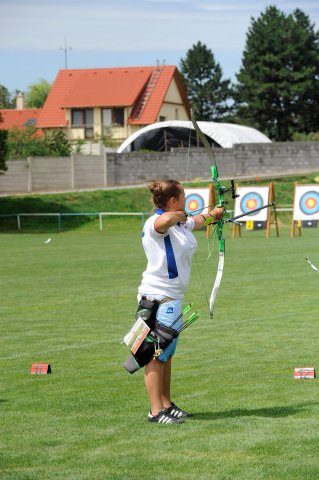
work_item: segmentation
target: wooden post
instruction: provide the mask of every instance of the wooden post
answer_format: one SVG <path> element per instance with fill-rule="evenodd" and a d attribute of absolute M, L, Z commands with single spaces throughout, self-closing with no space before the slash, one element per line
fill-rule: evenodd
<path fill-rule="evenodd" d="M 167 152 L 167 138 L 166 131 L 164 128 L 163 132 L 164 138 L 164 144 L 165 152 Z"/>
<path fill-rule="evenodd" d="M 237 231 L 238 233 L 238 237 L 241 238 L 241 225 L 239 224 L 232 223 L 232 239 L 235 239 L 236 237 Z M 238 183 L 236 183 L 235 186 L 235 192 L 237 191 L 238 187 Z M 235 197 L 234 208 L 234 216 L 235 214 L 235 205 L 236 199 Z"/>
<path fill-rule="evenodd" d="M 301 226 L 301 222 L 299 221 L 295 221 L 294 218 L 294 205 L 295 201 L 296 189 L 298 183 L 296 182 L 294 182 L 294 195 L 292 216 L 291 233 L 291 237 L 292 239 L 295 235 L 295 228 L 297 224 L 298 231 L 298 235 L 301 236 L 302 236 Z"/>
<path fill-rule="evenodd" d="M 274 209 L 274 223 L 276 227 L 276 234 L 278 238 L 279 236 L 278 220 L 277 218 L 276 205 L 274 205 L 274 207 L 269 207 L 268 209 L 267 222 L 266 234 L 266 238 L 269 239 L 270 235 L 271 216 L 272 212 L 272 208 Z M 275 202 L 275 197 L 274 186 L 272 182 L 270 182 L 269 185 L 269 194 L 268 203 Z"/>

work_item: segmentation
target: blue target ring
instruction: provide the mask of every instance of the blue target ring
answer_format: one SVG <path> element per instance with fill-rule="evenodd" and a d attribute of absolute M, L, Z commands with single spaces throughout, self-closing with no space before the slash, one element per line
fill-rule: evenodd
<path fill-rule="evenodd" d="M 188 195 L 187 196 L 185 200 L 185 211 L 190 214 L 194 212 L 200 214 L 200 213 L 205 207 L 205 205 L 204 200 L 200 194 L 193 193 Z"/>
<path fill-rule="evenodd" d="M 260 208 L 263 206 L 263 199 L 261 195 L 259 193 L 255 192 L 249 192 L 241 199 L 240 206 L 241 211 L 248 214 L 253 210 Z M 252 214 L 250 215 L 253 216 L 259 213 L 260 212 L 256 212 Z"/>
<path fill-rule="evenodd" d="M 316 214 L 319 210 L 319 193 L 316 191 L 309 191 L 305 193 L 304 193 L 300 199 L 299 204 L 300 209 L 303 213 L 307 215 L 311 215 Z"/>

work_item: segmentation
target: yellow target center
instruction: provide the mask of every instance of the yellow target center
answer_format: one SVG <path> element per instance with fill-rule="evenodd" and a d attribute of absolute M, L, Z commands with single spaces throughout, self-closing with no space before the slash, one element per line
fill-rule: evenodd
<path fill-rule="evenodd" d="M 248 199 L 247 206 L 249 210 L 251 210 L 255 209 L 257 204 L 257 203 L 255 199 L 250 199 L 249 201 Z"/>
<path fill-rule="evenodd" d="M 314 208 L 316 204 L 315 199 L 311 198 L 309 198 L 306 203 L 308 208 L 310 209 Z"/>

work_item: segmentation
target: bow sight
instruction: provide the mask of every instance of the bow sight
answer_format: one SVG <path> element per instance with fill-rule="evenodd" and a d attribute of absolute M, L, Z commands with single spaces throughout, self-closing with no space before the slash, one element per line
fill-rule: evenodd
<path fill-rule="evenodd" d="M 228 192 L 231 192 L 232 194 L 232 199 L 239 197 L 239 194 L 235 194 L 235 190 L 234 181 L 235 180 L 231 179 L 231 187 L 229 188 L 223 187 L 225 186 L 220 186 L 219 192 L 220 194 L 224 194 Z"/>

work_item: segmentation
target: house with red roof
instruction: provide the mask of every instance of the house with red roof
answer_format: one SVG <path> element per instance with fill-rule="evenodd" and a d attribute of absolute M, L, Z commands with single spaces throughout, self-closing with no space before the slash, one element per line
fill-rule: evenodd
<path fill-rule="evenodd" d="M 113 138 L 121 142 L 141 128 L 155 122 L 169 120 L 190 120 L 190 106 L 181 76 L 176 66 L 142 67 L 83 69 L 64 69 L 59 71 L 37 121 L 37 126 L 43 130 L 62 129 L 73 142 L 78 139 L 94 141 L 111 132 Z"/>
<path fill-rule="evenodd" d="M 7 130 L 15 127 L 20 129 L 29 126 L 37 126 L 37 121 L 41 111 L 41 109 L 25 109 L 21 110 L 11 109 L 1 109 L 0 112 L 2 120 L 0 124 L 0 129 Z"/>
<path fill-rule="evenodd" d="M 24 129 L 32 126 L 37 128 L 37 121 L 41 111 L 42 110 L 37 108 L 25 109 L 24 106 L 24 96 L 22 93 L 18 93 L 16 100 L 16 109 L 0 109 L 0 130 L 9 130 L 15 128 L 19 129 Z M 34 136 L 40 137 L 44 134 L 41 129 L 37 129 Z"/>

